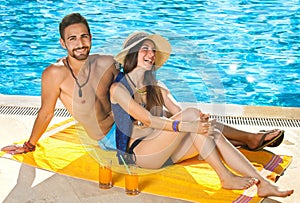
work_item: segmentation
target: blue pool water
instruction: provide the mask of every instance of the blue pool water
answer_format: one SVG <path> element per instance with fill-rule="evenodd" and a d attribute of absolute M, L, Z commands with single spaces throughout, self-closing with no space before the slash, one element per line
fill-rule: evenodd
<path fill-rule="evenodd" d="M 0 2 L 0 52 L 0 94 L 17 95 L 40 95 L 40 80 L 41 74 L 45 67 L 54 62 L 59 58 L 65 56 L 65 51 L 60 47 L 59 40 L 58 25 L 63 16 L 72 12 L 79 12 L 88 19 L 93 35 L 93 53 L 101 53 L 116 54 L 120 49 L 124 39 L 133 31 L 142 30 L 157 32 L 170 40 L 173 50 L 171 57 L 164 67 L 158 71 L 157 78 L 165 82 L 179 101 L 194 102 L 239 104 L 245 105 L 270 106 L 300 107 L 300 4 L 298 0 L 255 0 L 185 1 L 181 0 L 171 1 L 163 1 L 155 0 L 143 2 L 119 0 L 109 0 L 105 1 L 93 0 L 65 1 L 51 0 L 46 1 L 34 0 L 9 0 Z"/>

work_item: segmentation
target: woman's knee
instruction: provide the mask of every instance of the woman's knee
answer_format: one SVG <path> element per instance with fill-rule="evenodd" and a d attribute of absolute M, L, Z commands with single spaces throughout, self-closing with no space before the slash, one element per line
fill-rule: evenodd
<path fill-rule="evenodd" d="M 198 109 L 191 107 L 189 107 L 187 108 L 182 111 L 182 120 L 187 121 L 194 121 L 200 118 L 200 111 Z"/>

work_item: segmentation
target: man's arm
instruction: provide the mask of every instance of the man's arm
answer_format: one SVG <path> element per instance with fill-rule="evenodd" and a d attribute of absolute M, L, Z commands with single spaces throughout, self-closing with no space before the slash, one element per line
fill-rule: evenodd
<path fill-rule="evenodd" d="M 60 79 L 59 75 L 60 73 L 57 69 L 57 67 L 52 68 L 50 67 L 43 72 L 42 79 L 41 103 L 41 106 L 34 124 L 31 135 L 28 141 L 32 144 L 35 145 L 47 128 L 54 115 L 55 106 L 60 93 Z"/>
<path fill-rule="evenodd" d="M 41 102 L 41 106 L 37 116 L 34 123 L 30 138 L 27 142 L 25 142 L 23 146 L 13 145 L 7 146 L 1 149 L 1 150 L 11 154 L 17 154 L 24 153 L 35 150 L 35 146 L 38 141 L 42 135 L 46 130 L 50 122 L 53 117 L 56 103 L 60 93 L 60 86 L 59 88 L 60 81 L 60 77 L 57 77 L 58 71 L 57 67 L 52 65 L 45 70 L 42 75 L 42 81 Z"/>

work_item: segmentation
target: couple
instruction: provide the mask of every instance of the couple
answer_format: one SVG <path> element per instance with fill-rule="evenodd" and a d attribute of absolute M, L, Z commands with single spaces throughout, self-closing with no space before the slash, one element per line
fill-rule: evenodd
<path fill-rule="evenodd" d="M 199 155 L 207 161 L 216 171 L 221 181 L 222 187 L 226 189 L 245 189 L 255 184 L 258 186 L 258 195 L 262 197 L 273 196 L 285 197 L 292 194 L 293 190 L 280 190 L 266 179 L 260 175 L 247 159 L 232 145 L 243 146 L 252 150 L 258 150 L 267 145 L 275 147 L 279 145 L 283 137 L 283 131 L 275 130 L 264 133 L 250 133 L 238 130 L 209 119 L 209 115 L 202 113 L 199 109 L 190 108 L 182 110 L 166 87 L 156 81 L 153 72 L 162 66 L 168 59 L 171 51 L 171 47 L 168 41 L 159 35 L 150 35 L 146 33 L 135 33 L 127 38 L 124 44 L 123 49 L 116 57 L 117 63 L 112 56 L 104 55 L 89 55 L 92 36 L 86 19 L 76 12 L 66 16 L 59 25 L 61 45 L 67 50 L 68 55 L 45 69 L 42 76 L 41 106 L 34 124 L 30 138 L 23 146 L 10 145 L 1 149 L 12 154 L 23 153 L 34 151 L 38 141 L 48 126 L 53 116 L 58 97 L 74 118 L 83 126 L 90 137 L 98 141 L 99 145 L 104 149 L 117 148 L 118 143 L 114 143 L 116 134 L 122 134 L 130 133 L 131 137 L 129 141 L 130 148 L 135 155 L 135 164 L 145 168 L 160 168 L 168 159 L 175 163 L 194 156 Z M 231 169 L 243 176 L 236 176 L 223 164 L 221 157 Z M 120 73 L 118 62 L 122 64 L 124 73 Z M 127 125 L 123 124 L 126 117 L 134 118 L 125 120 Z M 123 129 L 124 125 L 128 129 Z"/>

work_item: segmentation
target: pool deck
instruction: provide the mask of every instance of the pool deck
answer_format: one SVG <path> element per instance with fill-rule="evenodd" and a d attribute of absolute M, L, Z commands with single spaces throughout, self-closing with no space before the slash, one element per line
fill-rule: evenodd
<path fill-rule="evenodd" d="M 0 158 L 0 202 L 10 203 L 14 202 L 18 203 L 29 202 L 70 202 L 74 203 L 81 202 L 144 202 L 187 202 L 181 200 L 168 198 L 144 193 L 143 192 L 137 196 L 132 197 L 125 194 L 123 188 L 113 188 L 109 190 L 99 190 L 97 183 L 70 177 L 39 169 L 18 162 L 3 158 Z M 300 167 L 300 152 L 299 148 L 300 140 L 300 127 L 280 127 L 286 131 L 285 135 L 285 139 L 279 147 L 266 149 L 275 153 L 294 156 L 291 164 L 277 183 L 283 188 L 289 189 L 292 188 L 296 190 L 292 196 L 285 198 L 267 198 L 262 202 L 267 203 L 276 203 L 280 202 L 287 203 L 295 203 L 300 201 L 300 177 L 298 176 Z M 198 106 L 206 112 L 213 114 L 220 112 L 224 115 L 252 117 L 271 117 L 291 119 L 300 119 L 300 108 L 264 107 L 260 107 L 233 105 L 220 105 L 202 104 Z M 0 113 L 0 148 L 19 140 L 28 138 L 36 116 L 4 115 Z M 0 106 L 10 106 L 39 107 L 40 103 L 39 97 L 8 96 L 0 94 Z M 260 129 L 264 129 L 269 126 L 258 126 L 236 125 L 237 128 L 256 131 Z M 55 117 L 52 121 L 50 125 L 57 123 L 66 118 Z M 184 106 L 189 106 L 193 104 L 181 104 Z M 63 107 L 59 102 L 57 107 Z"/>

